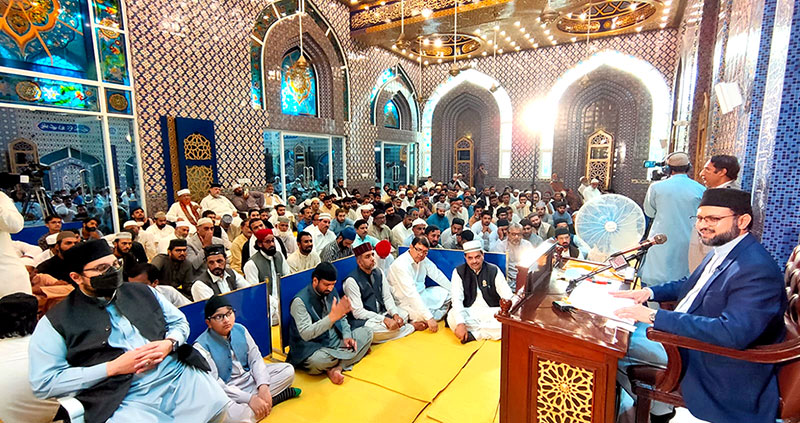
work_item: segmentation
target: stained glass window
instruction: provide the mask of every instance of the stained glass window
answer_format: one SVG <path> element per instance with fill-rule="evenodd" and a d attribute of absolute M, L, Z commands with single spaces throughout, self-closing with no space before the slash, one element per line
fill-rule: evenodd
<path fill-rule="evenodd" d="M 400 117 L 398 112 L 397 107 L 393 100 L 389 100 L 384 107 L 384 127 L 391 128 L 400 129 Z"/>
<path fill-rule="evenodd" d="M 93 0 L 95 20 L 95 23 L 104 26 L 119 29 L 123 29 L 120 5 L 118 0 Z"/>
<path fill-rule="evenodd" d="M 304 115 L 317 116 L 317 88 L 315 72 L 312 65 L 306 58 L 300 60 L 300 51 L 295 49 L 289 52 L 284 58 L 282 62 L 281 73 L 281 107 L 282 113 L 289 115 Z"/>
<path fill-rule="evenodd" d="M 0 17 L 0 65 L 15 68 L 85 79 L 96 79 L 91 33 L 85 33 L 84 16 L 89 16 L 86 1 L 72 0 L 18 0 L 16 1 L 0 1 L 0 9 L 3 13 Z"/>
<path fill-rule="evenodd" d="M 100 67 L 103 81 L 116 84 L 129 85 L 130 82 L 125 50 L 125 40 L 124 35 L 115 31 L 97 28 L 97 33 L 98 47 L 100 58 Z"/>
<path fill-rule="evenodd" d="M 77 110 L 99 111 L 96 87 L 83 84 L 56 80 L 3 73 L 0 73 L 0 102 L 4 102 L 42 106 L 47 106 Z"/>

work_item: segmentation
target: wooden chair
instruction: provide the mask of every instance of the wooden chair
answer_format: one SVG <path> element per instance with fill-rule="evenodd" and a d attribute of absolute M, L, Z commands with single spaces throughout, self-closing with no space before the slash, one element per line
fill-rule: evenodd
<path fill-rule="evenodd" d="M 636 423 L 648 423 L 650 418 L 649 409 L 652 401 L 659 401 L 676 406 L 685 406 L 679 387 L 682 365 L 679 347 L 756 363 L 780 364 L 778 375 L 779 390 L 781 399 L 780 416 L 784 423 L 800 423 L 800 244 L 793 251 L 787 263 L 785 274 L 786 287 L 789 304 L 785 315 L 786 335 L 784 342 L 778 344 L 759 346 L 744 350 L 729 349 L 649 328 L 647 332 L 648 338 L 663 345 L 669 358 L 666 370 L 648 366 L 630 366 L 629 371 L 634 393 L 638 398 L 636 406 Z"/>

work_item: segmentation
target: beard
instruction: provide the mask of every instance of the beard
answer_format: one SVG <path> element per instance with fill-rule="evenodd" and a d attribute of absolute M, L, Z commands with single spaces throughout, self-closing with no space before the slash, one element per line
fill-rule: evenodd
<path fill-rule="evenodd" d="M 211 269 L 211 273 L 216 276 L 218 277 L 222 277 L 224 274 L 224 268 L 216 268 L 212 270 Z"/>
<path fill-rule="evenodd" d="M 738 227 L 733 224 L 730 229 L 726 232 L 722 233 L 718 233 L 711 238 L 707 240 L 701 236 L 701 242 L 705 245 L 714 247 L 723 245 L 731 241 L 736 238 L 740 235 L 740 231 Z"/>

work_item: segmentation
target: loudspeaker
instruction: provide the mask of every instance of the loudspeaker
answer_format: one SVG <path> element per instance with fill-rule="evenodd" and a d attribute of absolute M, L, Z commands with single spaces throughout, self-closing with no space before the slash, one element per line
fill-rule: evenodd
<path fill-rule="evenodd" d="M 722 114 L 726 114 L 730 112 L 735 108 L 743 103 L 743 100 L 737 83 L 731 83 L 733 82 L 726 83 L 722 82 L 715 85 L 714 89 L 720 109 Z"/>

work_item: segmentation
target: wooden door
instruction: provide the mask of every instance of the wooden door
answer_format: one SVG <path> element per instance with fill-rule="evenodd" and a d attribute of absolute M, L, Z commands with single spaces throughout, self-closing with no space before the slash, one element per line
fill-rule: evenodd
<path fill-rule="evenodd" d="M 455 158 L 454 173 L 460 173 L 464 175 L 464 180 L 469 186 L 473 186 L 474 156 L 474 143 L 470 136 L 465 136 L 456 141 L 455 146 Z"/>
<path fill-rule="evenodd" d="M 611 173 L 613 164 L 614 146 L 612 135 L 601 129 L 591 134 L 587 141 L 587 149 L 586 174 L 589 179 L 596 179 L 600 181 L 600 185 L 603 190 L 607 190 L 610 185 Z"/>

